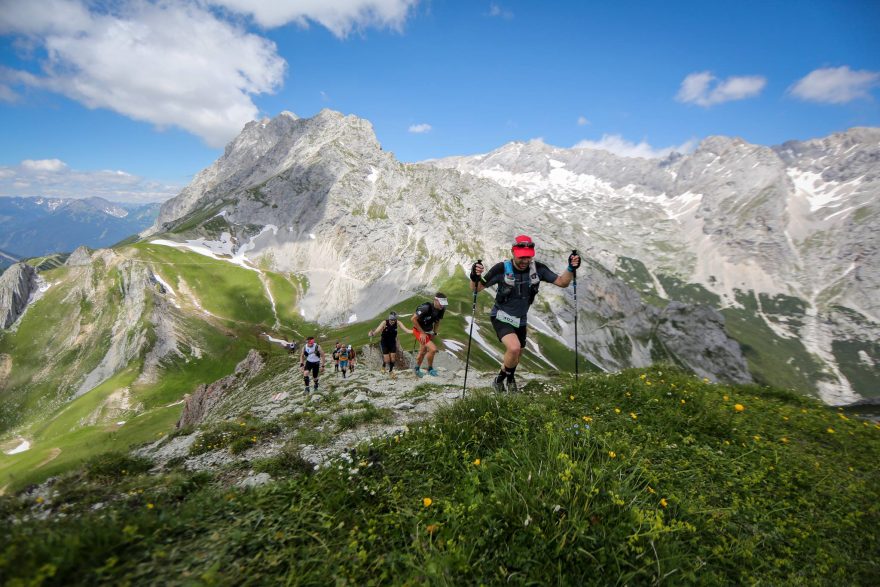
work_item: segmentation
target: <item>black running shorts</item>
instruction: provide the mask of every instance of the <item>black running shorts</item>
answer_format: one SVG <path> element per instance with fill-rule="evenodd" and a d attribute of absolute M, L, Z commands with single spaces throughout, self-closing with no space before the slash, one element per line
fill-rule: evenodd
<path fill-rule="evenodd" d="M 492 316 L 491 321 L 499 341 L 505 336 L 512 333 L 516 334 L 519 340 L 521 348 L 526 348 L 526 338 L 527 326 L 515 327 L 507 323 L 500 321 L 493 317 Z"/>
<path fill-rule="evenodd" d="M 306 377 L 311 372 L 312 376 L 316 378 L 318 377 L 320 368 L 320 362 L 306 362 L 305 365 L 304 370 L 306 373 Z"/>
<path fill-rule="evenodd" d="M 392 340 L 380 340 L 380 346 L 382 354 L 387 354 L 396 353 L 397 342 L 396 338 Z"/>

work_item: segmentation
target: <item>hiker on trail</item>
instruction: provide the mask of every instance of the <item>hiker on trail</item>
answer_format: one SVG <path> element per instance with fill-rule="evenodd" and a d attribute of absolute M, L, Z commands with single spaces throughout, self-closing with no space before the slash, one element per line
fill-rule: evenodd
<path fill-rule="evenodd" d="M 483 278 L 483 264 L 475 263 L 470 274 L 471 290 L 476 292 L 497 284 L 495 303 L 491 311 L 491 322 L 499 339 L 506 347 L 500 372 L 493 382 L 493 388 L 499 392 L 504 390 L 505 379 L 508 392 L 516 392 L 518 388 L 515 379 L 515 373 L 523 349 L 526 345 L 527 323 L 527 313 L 536 296 L 541 280 L 563 288 L 568 287 L 581 260 L 577 254 L 568 255 L 568 269 L 562 275 L 557 275 L 542 263 L 534 260 L 535 244 L 529 236 L 521 235 L 516 237 L 511 249 L 512 259 L 501 262 L 491 267 Z"/>
<path fill-rule="evenodd" d="M 332 353 L 332 357 L 334 361 L 334 370 L 337 374 L 339 371 L 340 354 L 342 347 L 341 343 L 338 340 Z"/>
<path fill-rule="evenodd" d="M 339 352 L 339 370 L 341 371 L 343 378 L 346 378 L 346 373 L 348 369 L 349 365 L 349 361 L 351 354 L 351 345 L 341 345 Z"/>
<path fill-rule="evenodd" d="M 348 357 L 348 368 L 349 374 L 353 373 L 354 368 L 356 361 L 356 354 L 354 349 L 351 344 L 347 345 Z"/>
<path fill-rule="evenodd" d="M 293 353 L 297 348 L 297 342 L 289 342 L 285 336 L 283 339 L 277 339 L 273 337 L 265 332 L 262 332 L 260 336 L 264 337 L 271 343 L 279 344 L 279 345 L 288 350 L 288 352 Z"/>
<path fill-rule="evenodd" d="M 448 301 L 445 294 L 438 292 L 432 301 L 426 302 L 417 307 L 412 319 L 414 328 L 412 332 L 419 345 L 419 350 L 414 371 L 418 377 L 423 377 L 421 366 L 423 359 L 427 356 L 427 373 L 432 376 L 437 376 L 438 372 L 433 368 L 433 360 L 438 348 L 432 340 L 436 335 L 440 322 L 444 316 Z"/>
<path fill-rule="evenodd" d="M 383 355 L 383 364 L 382 369 L 384 373 L 387 364 L 388 373 L 390 377 L 396 378 L 396 374 L 393 371 L 397 355 L 397 334 L 398 328 L 409 334 L 413 332 L 398 322 L 397 313 L 392 311 L 387 319 L 382 321 L 375 329 L 369 331 L 370 338 L 381 331 L 380 345 L 380 349 Z"/>
<path fill-rule="evenodd" d="M 303 348 L 300 364 L 304 379 L 306 396 L 309 392 L 310 374 L 314 379 L 314 392 L 318 392 L 319 382 L 319 372 L 323 372 L 324 368 L 324 355 L 320 346 L 316 341 L 314 337 L 309 337 Z"/>

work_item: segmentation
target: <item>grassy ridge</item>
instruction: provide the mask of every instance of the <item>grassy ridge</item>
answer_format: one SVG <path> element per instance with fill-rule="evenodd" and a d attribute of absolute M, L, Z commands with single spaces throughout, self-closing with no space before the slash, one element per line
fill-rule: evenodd
<path fill-rule="evenodd" d="M 582 378 L 579 387 L 569 383 L 531 384 L 526 394 L 511 397 L 474 394 L 402 436 L 382 440 L 313 473 L 292 459 L 276 483 L 252 491 L 225 489 L 208 475 L 171 472 L 158 477 L 139 473 L 150 465 L 127 457 L 105 458 L 59 482 L 56 496 L 0 499 L 0 516 L 18 519 L 0 539 L 0 569 L 14 585 L 47 578 L 54 584 L 112 582 L 246 584 L 515 583 L 608 585 L 664 582 L 714 584 L 871 584 L 880 572 L 880 471 L 880 429 L 790 393 L 766 388 L 715 386 L 677 372 L 658 368 Z M 42 522 L 30 517 L 34 509 L 67 513 Z"/>

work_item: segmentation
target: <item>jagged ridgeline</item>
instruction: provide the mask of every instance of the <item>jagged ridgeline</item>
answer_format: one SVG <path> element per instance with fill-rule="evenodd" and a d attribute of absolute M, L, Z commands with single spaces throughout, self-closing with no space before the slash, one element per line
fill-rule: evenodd
<path fill-rule="evenodd" d="M 868 129 L 834 138 L 827 147 L 807 143 L 784 147 L 793 153 L 825 148 L 807 164 L 793 155 L 715 138 L 706 142 L 694 155 L 659 161 L 628 159 L 582 150 L 554 150 L 544 145 L 516 146 L 536 168 L 505 170 L 503 159 L 476 172 L 442 163 L 403 164 L 381 148 L 368 121 L 324 110 L 309 120 L 288 113 L 247 125 L 219 159 L 161 209 L 156 224 L 137 241 L 93 252 L 79 250 L 61 266 L 42 265 L 35 278 L 24 270 L 4 272 L 4 291 L 20 293 L 0 299 L 10 326 L 0 337 L 0 439 L 0 487 L 42 479 L 96 452 L 145 442 L 170 431 L 180 414 L 184 395 L 231 373 L 252 348 L 282 353 L 258 336 L 263 330 L 297 339 L 315 332 L 327 347 L 339 336 L 360 347 L 369 342 L 365 332 L 391 309 L 407 315 L 432 292 L 443 289 L 452 301 L 440 335 L 451 386 L 465 358 L 471 307 L 466 271 L 477 257 L 491 264 L 507 256 L 512 235 L 531 234 L 538 243 L 538 258 L 560 272 L 572 248 L 582 250 L 586 262 L 578 274 L 578 344 L 582 370 L 617 370 L 660 362 L 672 363 L 711 381 L 772 383 L 837 402 L 877 393 L 877 329 L 875 233 L 862 228 L 876 221 L 876 199 L 869 199 L 874 179 L 851 180 L 860 159 L 877 152 L 877 134 Z M 574 293 L 545 284 L 529 317 L 532 332 L 522 369 L 530 373 L 573 372 Z M 758 241 L 742 231 L 768 219 L 760 205 L 796 209 L 779 201 L 796 187 L 803 217 L 792 237 L 804 273 L 795 284 L 762 256 L 786 229 L 773 224 Z M 799 294 L 791 288 L 809 281 L 815 261 L 805 253 L 842 237 L 833 254 L 852 260 L 852 271 L 826 269 L 837 285 Z M 495 369 L 502 351 L 488 322 L 490 294 L 480 294 L 470 367 Z M 818 168 L 836 151 L 842 162 L 831 176 Z M 791 175 L 789 160 L 824 180 Z M 773 164 L 752 167 L 751 148 Z M 525 175 L 544 191 L 532 191 L 520 181 Z M 838 218 L 849 218 L 850 232 L 836 229 Z M 853 205 L 834 216 L 830 205 Z M 738 179 L 731 187 L 723 178 L 735 171 Z M 776 276 L 781 289 L 762 288 Z M 738 287 L 734 275 L 751 267 Z"/>

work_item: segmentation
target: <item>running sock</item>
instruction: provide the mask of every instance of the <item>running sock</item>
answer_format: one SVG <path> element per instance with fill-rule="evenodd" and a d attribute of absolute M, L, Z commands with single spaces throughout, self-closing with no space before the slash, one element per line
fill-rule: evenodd
<path fill-rule="evenodd" d="M 513 371 L 507 369 L 503 365 L 496 379 L 497 382 L 503 382 L 507 378 L 512 375 Z"/>
<path fill-rule="evenodd" d="M 393 370 L 394 366 L 394 362 L 393 361 L 388 363 L 388 370 L 390 374 Z"/>
<path fill-rule="evenodd" d="M 306 387 L 308 387 L 310 382 L 310 380 L 309 376 L 304 376 L 304 382 Z"/>
<path fill-rule="evenodd" d="M 514 379 L 514 375 L 517 367 L 515 365 L 514 367 L 507 369 L 507 378 L 508 380 L 512 380 Z"/>

